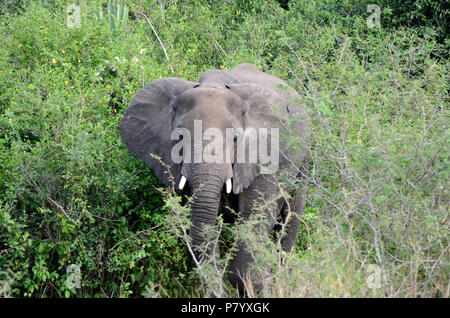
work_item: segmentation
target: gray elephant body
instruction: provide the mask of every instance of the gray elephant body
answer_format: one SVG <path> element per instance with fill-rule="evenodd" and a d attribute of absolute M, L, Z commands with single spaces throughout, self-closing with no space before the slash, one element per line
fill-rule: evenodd
<path fill-rule="evenodd" d="M 256 232 L 267 234 L 275 228 L 278 216 L 285 220 L 290 210 L 285 236 L 281 239 L 284 251 L 293 251 L 304 203 L 304 186 L 297 187 L 294 182 L 281 188 L 279 180 L 287 177 L 294 181 L 305 180 L 306 172 L 306 158 L 309 151 L 309 119 L 298 93 L 278 78 L 260 71 L 253 65 L 246 63 L 238 66 L 231 71 L 210 70 L 205 72 L 196 83 L 177 78 L 158 79 L 145 86 L 133 99 L 125 113 L 120 126 L 121 136 L 129 150 L 137 157 L 147 163 L 164 183 L 170 187 L 171 181 L 165 167 L 149 154 L 158 155 L 164 163 L 170 166 L 170 174 L 177 185 L 184 178 L 189 185 L 184 190 L 195 197 L 191 205 L 191 222 L 190 233 L 194 247 L 204 246 L 203 225 L 214 225 L 221 208 L 226 215 L 226 204 L 238 211 L 240 221 L 244 222 L 257 210 L 265 215 L 266 219 Z M 246 132 L 251 128 L 278 128 L 280 138 L 278 168 L 275 173 L 264 173 L 264 161 L 257 155 L 256 163 L 247 153 L 244 162 L 224 160 L 228 148 L 235 156 L 238 145 L 244 145 L 248 150 L 252 136 L 245 133 L 237 138 L 219 141 L 214 138 L 203 140 L 201 149 L 213 146 L 216 162 L 173 162 L 171 149 L 179 141 L 170 139 L 173 130 L 182 128 L 194 133 L 194 120 L 202 120 L 202 133 L 213 127 L 225 134 L 227 128 L 241 129 Z M 249 264 L 254 260 L 245 242 L 238 242 L 238 252 L 230 264 L 229 279 L 233 286 L 243 289 L 245 277 L 250 274 Z M 190 149 L 191 158 L 198 158 L 199 146 L 194 141 Z M 226 193 L 223 183 L 232 178 L 232 193 Z M 272 202 L 261 209 L 257 206 L 261 201 Z M 280 197 L 281 190 L 287 194 Z M 209 253 L 216 253 L 215 247 Z M 274 145 L 269 145 L 269 152 Z"/>

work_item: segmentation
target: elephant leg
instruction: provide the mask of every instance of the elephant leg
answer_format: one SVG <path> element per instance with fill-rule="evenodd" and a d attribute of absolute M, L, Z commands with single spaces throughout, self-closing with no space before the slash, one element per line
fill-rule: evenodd
<path fill-rule="evenodd" d="M 283 206 L 282 216 L 286 223 L 285 226 L 285 231 L 284 235 L 281 240 L 281 245 L 283 250 L 287 252 L 292 252 L 294 248 L 299 227 L 301 220 L 301 215 L 303 211 L 305 199 L 305 195 L 304 191 L 299 191 L 292 199 L 290 203 Z"/>
<path fill-rule="evenodd" d="M 278 193 L 278 188 L 274 178 L 268 175 L 261 175 L 256 178 L 251 186 L 239 196 L 239 221 L 241 225 L 250 225 L 250 230 L 247 229 L 246 235 L 251 234 L 254 240 L 260 241 L 266 237 L 273 230 L 276 223 L 276 218 L 281 208 L 281 204 L 275 200 Z M 250 278 L 252 280 L 254 278 L 249 267 L 255 260 L 256 252 L 245 237 L 238 242 L 238 251 L 234 258 L 230 264 L 229 273 L 229 279 L 231 284 L 242 292 L 245 290 L 245 281 Z M 258 278 L 255 283 L 257 289 L 259 289 Z M 256 218 L 256 222 L 252 223 Z"/>
<path fill-rule="evenodd" d="M 282 249 L 287 252 L 292 252 L 295 246 L 296 239 L 304 207 L 306 195 L 306 188 L 308 177 L 308 167 L 306 162 L 302 165 L 297 177 L 300 183 L 300 189 L 295 193 L 293 197 L 288 204 L 286 203 L 283 208 L 281 214 L 282 218 L 285 223 L 284 234 L 281 240 Z"/>

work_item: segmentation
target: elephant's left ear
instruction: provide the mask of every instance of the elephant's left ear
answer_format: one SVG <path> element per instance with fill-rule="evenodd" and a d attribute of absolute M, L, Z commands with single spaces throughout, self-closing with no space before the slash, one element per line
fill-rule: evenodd
<path fill-rule="evenodd" d="M 244 100 L 245 110 L 243 119 L 245 132 L 237 146 L 239 151 L 243 141 L 245 148 L 245 162 L 240 162 L 238 157 L 233 166 L 233 193 L 238 194 L 251 185 L 256 177 L 261 174 L 276 173 L 281 166 L 286 167 L 293 165 L 300 168 L 307 153 L 303 146 L 308 144 L 309 135 L 308 120 L 305 108 L 299 104 L 298 93 L 292 93 L 290 88 L 277 90 L 258 84 L 248 82 L 229 85 L 230 90 Z M 261 142 L 266 142 L 267 152 L 260 148 Z M 257 137 L 257 147 L 251 145 L 256 133 Z M 256 163 L 250 158 L 256 158 Z M 265 139 L 260 137 L 265 134 Z M 298 147 L 291 144 L 298 144 Z"/>
<path fill-rule="evenodd" d="M 267 164 L 270 166 L 273 162 L 267 163 L 267 158 L 262 158 L 259 145 L 261 143 L 260 132 L 266 132 L 270 135 L 272 131 L 271 128 L 277 128 L 278 133 L 289 119 L 286 100 L 273 90 L 257 84 L 251 83 L 239 83 L 229 85 L 229 89 L 243 100 L 245 105 L 244 120 L 244 137 L 240 138 L 236 148 L 245 149 L 245 158 L 237 156 L 233 166 L 233 191 L 236 195 L 249 187 L 257 176 L 268 171 Z M 269 157 L 272 157 L 272 151 L 278 151 L 278 149 L 271 149 L 271 136 L 267 136 Z M 274 154 L 278 159 L 279 153 Z"/>
<path fill-rule="evenodd" d="M 174 178 L 174 182 L 178 182 L 180 177 L 180 164 L 172 162 L 171 155 L 171 151 L 173 143 L 171 139 L 172 127 L 172 114 L 171 103 L 178 95 L 198 84 L 178 78 L 164 78 L 155 80 L 141 89 L 133 98 L 128 108 L 125 112 L 120 127 L 120 133 L 121 137 L 132 154 L 146 163 L 154 171 L 158 178 L 168 186 L 172 185 L 171 184 L 167 168 L 158 160 L 152 157 L 151 154 L 159 156 L 164 164 L 170 166 L 170 172 Z"/>

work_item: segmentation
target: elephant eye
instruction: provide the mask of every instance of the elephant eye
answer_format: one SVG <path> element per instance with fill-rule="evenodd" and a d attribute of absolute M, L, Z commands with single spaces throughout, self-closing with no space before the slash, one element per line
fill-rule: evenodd
<path fill-rule="evenodd" d="M 197 84 L 192 87 L 195 88 L 196 88 L 200 86 L 200 84 Z"/>
<path fill-rule="evenodd" d="M 229 85 L 225 84 L 225 88 L 230 89 L 231 89 Z"/>

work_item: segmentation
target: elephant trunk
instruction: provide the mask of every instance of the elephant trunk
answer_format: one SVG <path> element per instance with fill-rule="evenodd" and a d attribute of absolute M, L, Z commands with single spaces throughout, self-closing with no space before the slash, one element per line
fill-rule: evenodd
<path fill-rule="evenodd" d="M 191 221 L 190 234 L 194 248 L 199 253 L 207 252 L 207 254 L 213 254 L 217 249 L 216 244 L 207 239 L 205 226 L 211 226 L 215 225 L 220 204 L 221 193 L 225 180 L 225 171 L 220 164 L 211 164 L 204 163 L 193 165 L 190 180 L 192 195 L 194 199 L 191 206 Z"/>

